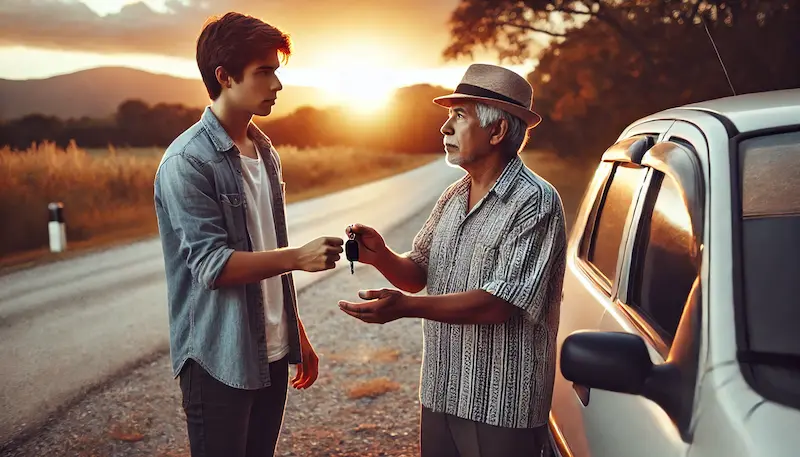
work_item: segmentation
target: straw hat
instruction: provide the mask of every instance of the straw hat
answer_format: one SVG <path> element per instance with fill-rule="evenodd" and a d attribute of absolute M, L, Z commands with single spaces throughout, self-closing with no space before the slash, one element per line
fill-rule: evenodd
<path fill-rule="evenodd" d="M 528 125 L 528 130 L 536 127 L 541 121 L 541 116 L 532 110 L 533 106 L 533 89 L 526 79 L 514 72 L 500 66 L 484 64 L 471 64 L 465 73 L 461 81 L 452 94 L 435 98 L 434 103 L 449 108 L 454 101 L 471 101 L 480 102 L 500 108 L 520 118 Z"/>

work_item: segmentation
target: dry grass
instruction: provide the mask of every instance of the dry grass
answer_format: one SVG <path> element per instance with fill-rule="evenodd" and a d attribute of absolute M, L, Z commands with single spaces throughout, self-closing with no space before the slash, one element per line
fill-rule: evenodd
<path fill-rule="evenodd" d="M 400 389 L 400 384 L 384 377 L 382 377 L 359 383 L 349 389 L 348 396 L 350 399 L 369 398 L 375 398 L 390 392 L 396 391 Z"/>
<path fill-rule="evenodd" d="M 154 172 L 160 159 L 156 156 L 148 157 L 124 154 L 91 155 L 72 144 L 64 151 L 47 142 L 22 152 L 15 152 L 6 148 L 0 149 L 0 216 L 5 234 L 0 240 L 0 256 L 48 246 L 47 223 L 48 219 L 47 206 L 50 201 L 62 201 L 65 206 L 64 212 L 67 223 L 67 236 L 69 241 L 81 241 L 113 232 L 129 236 L 153 231 L 156 227 L 152 193 Z"/>
<path fill-rule="evenodd" d="M 63 201 L 69 250 L 94 247 L 127 241 L 157 234 L 156 218 L 153 203 L 153 178 L 163 150 L 154 148 L 121 150 L 84 150 L 72 144 L 63 150 L 49 142 L 21 151 L 13 151 L 6 147 L 0 150 L 0 217 L 3 233 L 0 237 L 0 267 L 48 256 L 47 206 L 50 201 Z M 292 202 L 321 195 L 388 176 L 417 167 L 435 159 L 435 155 L 408 155 L 385 153 L 364 153 L 348 148 L 300 149 L 284 146 L 279 148 L 284 169 L 284 179 L 287 183 L 287 202 Z"/>

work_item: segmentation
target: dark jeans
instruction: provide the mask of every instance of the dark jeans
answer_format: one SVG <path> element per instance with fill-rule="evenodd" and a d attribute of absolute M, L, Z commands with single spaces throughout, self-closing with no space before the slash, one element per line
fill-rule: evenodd
<path fill-rule="evenodd" d="M 288 364 L 285 358 L 270 364 L 271 387 L 257 390 L 246 390 L 229 387 L 212 377 L 197 363 L 190 359 L 184 366 L 180 374 L 180 386 L 182 393 L 182 405 L 186 416 L 188 433 L 192 457 L 273 457 L 282 424 L 288 385 Z"/>
<path fill-rule="evenodd" d="M 547 425 L 531 429 L 519 429 L 498 427 L 472 421 L 448 414 L 435 412 L 423 406 L 421 411 L 420 428 L 420 443 L 421 457 L 539 457 L 548 440 Z"/>

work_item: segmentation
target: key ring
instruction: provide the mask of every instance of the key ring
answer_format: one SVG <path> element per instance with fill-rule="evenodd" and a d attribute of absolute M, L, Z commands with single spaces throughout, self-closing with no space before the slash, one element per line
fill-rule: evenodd
<path fill-rule="evenodd" d="M 355 238 L 355 234 L 352 229 L 353 229 L 353 225 L 349 225 L 348 227 L 350 228 L 349 239 L 354 240 Z"/>

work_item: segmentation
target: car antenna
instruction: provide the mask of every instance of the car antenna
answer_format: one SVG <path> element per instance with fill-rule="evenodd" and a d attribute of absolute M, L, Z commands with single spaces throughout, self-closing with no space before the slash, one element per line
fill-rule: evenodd
<path fill-rule="evenodd" d="M 707 18 L 701 12 L 701 19 L 713 47 L 724 72 L 730 88 L 734 96 L 737 95 L 727 71 L 725 65 L 707 25 Z"/>

